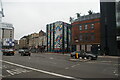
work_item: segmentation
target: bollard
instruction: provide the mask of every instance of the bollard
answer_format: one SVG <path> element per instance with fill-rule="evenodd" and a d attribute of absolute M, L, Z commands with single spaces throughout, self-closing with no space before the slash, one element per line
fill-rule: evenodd
<path fill-rule="evenodd" d="M 80 58 L 79 57 L 77 52 L 76 55 L 76 59 Z"/>

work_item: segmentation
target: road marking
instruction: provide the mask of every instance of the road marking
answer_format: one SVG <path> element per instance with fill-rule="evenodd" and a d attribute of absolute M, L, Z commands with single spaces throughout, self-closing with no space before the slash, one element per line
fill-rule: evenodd
<path fill-rule="evenodd" d="M 65 69 L 69 69 L 67 66 Z"/>
<path fill-rule="evenodd" d="M 75 67 L 77 65 L 74 65 L 70 67 Z"/>
<path fill-rule="evenodd" d="M 10 70 L 6 70 L 9 74 L 14 75 Z"/>
<path fill-rule="evenodd" d="M 31 59 L 31 57 L 28 58 Z"/>
<path fill-rule="evenodd" d="M 22 65 L 10 62 L 6 61 L 0 60 L 1 61 L 5 63 L 6 63 L 16 66 L 28 69 L 35 71 L 40 72 L 47 74 L 49 74 L 55 76 L 66 78 L 71 79 L 76 79 L 76 78 L 69 76 L 67 76 L 55 73 L 42 70 L 37 69 L 30 67 L 29 67 Z M 13 74 L 12 73 L 12 75 L 13 75 Z"/>
<path fill-rule="evenodd" d="M 50 57 L 50 59 L 55 59 L 52 57 Z"/>

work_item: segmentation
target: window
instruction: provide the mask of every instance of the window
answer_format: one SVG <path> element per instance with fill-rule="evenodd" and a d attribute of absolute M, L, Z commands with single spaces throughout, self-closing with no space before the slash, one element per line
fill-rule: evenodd
<path fill-rule="evenodd" d="M 79 26 L 80 30 L 82 30 L 82 26 L 81 25 Z"/>
<path fill-rule="evenodd" d="M 95 39 L 95 34 L 93 33 L 91 33 L 91 41 L 94 41 Z"/>
<path fill-rule="evenodd" d="M 91 24 L 91 29 L 94 29 L 94 24 Z"/>
<path fill-rule="evenodd" d="M 84 40 L 83 39 L 83 35 L 81 33 L 80 35 L 80 41 Z"/>
<path fill-rule="evenodd" d="M 89 29 L 88 28 L 88 25 L 85 25 L 85 30 Z"/>
<path fill-rule="evenodd" d="M 12 31 L 10 31 L 10 39 L 12 36 Z"/>
<path fill-rule="evenodd" d="M 89 38 L 87 37 L 89 37 L 87 32 L 86 34 L 85 32 L 85 41 L 89 41 Z"/>

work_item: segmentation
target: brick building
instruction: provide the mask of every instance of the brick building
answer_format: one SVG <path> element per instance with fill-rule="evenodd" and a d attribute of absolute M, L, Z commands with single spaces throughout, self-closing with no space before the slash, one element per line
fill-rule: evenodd
<path fill-rule="evenodd" d="M 101 49 L 97 49 L 100 47 L 100 14 L 98 13 L 94 13 L 92 14 L 81 16 L 74 20 L 71 25 L 72 25 L 71 32 L 72 30 L 72 51 L 78 51 L 83 50 L 87 52 L 91 52 L 92 51 L 96 52 Z"/>

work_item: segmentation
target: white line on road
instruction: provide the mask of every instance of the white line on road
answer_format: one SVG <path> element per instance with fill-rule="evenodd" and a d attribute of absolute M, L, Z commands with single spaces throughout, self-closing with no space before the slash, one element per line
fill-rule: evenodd
<path fill-rule="evenodd" d="M 67 66 L 65 69 L 69 69 Z"/>
<path fill-rule="evenodd" d="M 40 72 L 47 74 L 49 74 L 55 76 L 62 77 L 62 78 L 75 79 L 76 80 L 76 78 L 69 76 L 67 76 L 55 73 L 42 70 L 37 69 L 30 67 L 25 66 L 18 64 L 6 61 L 0 60 L 1 61 L 5 63 L 9 64 L 20 67 L 28 69 L 35 71 Z"/>
<path fill-rule="evenodd" d="M 5 70 L 12 75 L 15 75 L 9 70 Z"/>
<path fill-rule="evenodd" d="M 50 57 L 50 59 L 55 59 L 52 57 Z"/>

